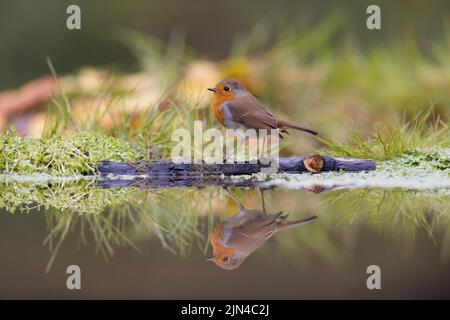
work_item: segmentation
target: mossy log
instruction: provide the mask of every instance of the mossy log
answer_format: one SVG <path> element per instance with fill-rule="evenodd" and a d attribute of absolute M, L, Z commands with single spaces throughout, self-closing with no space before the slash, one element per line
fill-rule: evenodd
<path fill-rule="evenodd" d="M 170 161 L 144 161 L 128 162 L 130 163 L 120 162 L 104 161 L 98 167 L 100 174 L 129 175 L 159 175 L 180 176 L 223 175 L 227 176 L 253 174 L 261 171 L 270 167 L 270 164 L 257 163 L 207 164 L 203 163 L 177 164 Z M 366 159 L 342 158 L 337 158 L 326 156 L 315 155 L 307 157 L 287 157 L 279 159 L 278 173 L 302 173 L 309 172 L 316 173 L 333 171 L 356 172 L 371 171 L 376 169 L 375 161 Z"/>
<path fill-rule="evenodd" d="M 142 160 L 133 162 L 126 162 L 104 161 L 98 167 L 100 174 L 131 175 L 214 175 L 223 175 L 227 176 L 249 174 L 261 172 L 264 168 L 269 168 L 271 164 L 264 164 L 258 161 L 257 163 L 230 163 L 213 164 L 199 163 L 179 164 L 168 161 L 160 160 L 156 161 L 148 160 Z M 335 158 L 327 156 L 314 155 L 309 157 L 288 157 L 279 159 L 278 173 L 301 173 L 308 172 L 317 173 L 331 171 L 358 172 L 375 170 L 376 166 L 375 161 L 366 159 L 342 158 Z"/>
<path fill-rule="evenodd" d="M 255 174 L 270 166 L 260 163 L 208 164 L 176 164 L 170 161 L 154 161 L 120 162 L 104 161 L 97 167 L 103 179 L 98 182 L 105 187 L 119 187 L 132 186 L 153 188 L 170 187 L 204 187 L 213 185 L 222 186 L 258 187 L 258 183 L 251 180 L 240 180 L 232 179 L 233 176 Z M 337 158 L 315 155 L 308 157 L 291 157 L 279 159 L 278 173 L 316 173 L 334 171 L 359 172 L 375 170 L 376 166 L 374 160 L 345 158 Z M 129 175 L 134 177 L 126 179 L 108 179 L 108 175 Z"/>
<path fill-rule="evenodd" d="M 168 161 L 154 161 L 120 162 L 104 161 L 97 167 L 102 177 L 98 182 L 103 187 L 109 188 L 114 187 L 163 188 L 180 187 L 194 187 L 201 188 L 209 186 L 228 186 L 258 188 L 263 182 L 250 179 L 233 179 L 233 176 L 254 174 L 270 166 L 265 164 L 259 163 L 211 164 L 178 164 Z M 334 171 L 359 172 L 375 170 L 376 166 L 374 160 L 345 158 L 337 158 L 315 155 L 308 157 L 296 157 L 280 158 L 279 162 L 278 173 L 314 173 Z M 313 186 L 307 189 L 313 192 L 320 192 L 334 189 L 334 187 L 323 188 L 319 186 Z M 117 176 L 127 175 L 132 177 L 111 179 L 110 175 Z"/>

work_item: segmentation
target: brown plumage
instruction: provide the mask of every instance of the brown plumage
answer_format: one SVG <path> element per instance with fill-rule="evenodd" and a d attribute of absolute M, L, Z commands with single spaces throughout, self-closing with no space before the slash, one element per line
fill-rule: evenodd
<path fill-rule="evenodd" d="M 278 128 L 280 133 L 288 133 L 287 129 L 293 129 L 307 132 L 314 135 L 319 134 L 314 130 L 295 123 L 279 119 L 270 111 L 254 96 L 237 80 L 229 78 L 221 81 L 213 88 L 207 88 L 215 93 L 215 98 L 211 106 L 218 121 L 227 128 L 232 129 L 265 129 L 269 130 Z"/>

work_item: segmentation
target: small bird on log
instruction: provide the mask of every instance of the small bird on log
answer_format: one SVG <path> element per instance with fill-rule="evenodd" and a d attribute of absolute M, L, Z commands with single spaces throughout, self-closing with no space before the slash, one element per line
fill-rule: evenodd
<path fill-rule="evenodd" d="M 288 215 L 281 212 L 274 214 L 268 214 L 265 210 L 264 201 L 263 197 L 263 210 L 247 210 L 226 188 L 225 190 L 230 196 L 240 207 L 240 211 L 236 214 L 218 225 L 211 236 L 210 241 L 213 251 L 214 256 L 208 259 L 220 267 L 227 270 L 237 269 L 246 258 L 263 244 L 267 240 L 280 231 L 304 225 L 313 221 L 318 217 L 312 216 L 301 220 L 293 221 L 285 221 Z"/>
<path fill-rule="evenodd" d="M 215 94 L 215 98 L 211 106 L 217 121 L 228 129 L 265 129 L 269 131 L 268 134 L 270 134 L 271 129 L 279 129 L 279 137 L 283 138 L 282 133 L 288 133 L 287 129 L 293 129 L 306 132 L 315 135 L 319 132 L 302 125 L 279 119 L 270 111 L 254 96 L 246 89 L 242 83 L 235 79 L 228 78 L 221 81 L 213 88 L 207 88 Z"/>

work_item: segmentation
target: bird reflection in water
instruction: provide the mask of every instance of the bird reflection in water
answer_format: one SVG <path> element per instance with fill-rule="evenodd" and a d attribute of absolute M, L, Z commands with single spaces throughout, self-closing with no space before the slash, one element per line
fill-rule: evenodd
<path fill-rule="evenodd" d="M 266 213 L 263 190 L 259 189 L 261 194 L 262 202 L 262 210 L 247 210 L 237 198 L 226 188 L 224 189 L 228 194 L 239 206 L 239 212 L 231 217 L 226 219 L 216 227 L 211 236 L 210 241 L 213 251 L 213 257 L 207 259 L 224 269 L 229 270 L 235 269 L 241 265 L 244 260 L 267 240 L 280 231 L 301 226 L 309 223 L 315 220 L 317 216 L 312 216 L 305 219 L 293 221 L 287 221 L 288 214 L 281 212 L 273 214 Z"/>

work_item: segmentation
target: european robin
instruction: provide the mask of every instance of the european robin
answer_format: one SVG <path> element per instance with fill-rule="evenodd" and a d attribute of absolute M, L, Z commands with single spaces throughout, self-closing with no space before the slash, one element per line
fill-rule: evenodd
<path fill-rule="evenodd" d="M 228 78 L 221 81 L 213 88 L 207 88 L 215 94 L 215 98 L 211 105 L 211 107 L 218 122 L 219 122 L 228 129 L 266 129 L 270 131 L 272 129 L 279 129 L 280 138 L 283 138 L 281 133 L 288 133 L 286 129 L 295 129 L 315 135 L 319 134 L 314 130 L 295 123 L 279 119 L 270 111 L 237 80 L 232 78 Z"/>
<path fill-rule="evenodd" d="M 223 269 L 230 270 L 237 268 L 249 255 L 257 249 L 267 240 L 280 231 L 296 227 L 307 224 L 315 220 L 317 216 L 312 216 L 302 220 L 292 221 L 285 221 L 288 215 L 281 212 L 274 214 L 269 214 L 264 210 L 248 210 L 226 189 L 225 189 L 240 208 L 239 212 L 218 225 L 213 232 L 211 236 L 210 241 L 213 251 L 213 257 L 208 259 Z"/>

